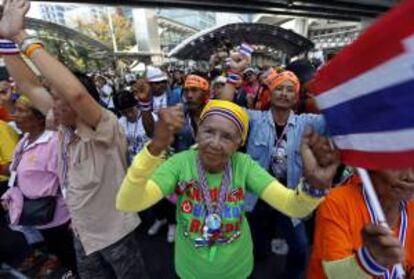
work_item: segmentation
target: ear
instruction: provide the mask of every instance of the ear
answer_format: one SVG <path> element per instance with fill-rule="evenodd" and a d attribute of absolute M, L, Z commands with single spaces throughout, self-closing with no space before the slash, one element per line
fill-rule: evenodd
<path fill-rule="evenodd" d="M 240 141 L 238 147 L 239 148 L 240 148 L 244 146 L 243 141 L 242 137 L 241 139 L 240 137 Z"/>
<path fill-rule="evenodd" d="M 238 141 L 236 151 L 243 146 L 243 139 L 241 134 L 240 137 L 239 136 Z"/>

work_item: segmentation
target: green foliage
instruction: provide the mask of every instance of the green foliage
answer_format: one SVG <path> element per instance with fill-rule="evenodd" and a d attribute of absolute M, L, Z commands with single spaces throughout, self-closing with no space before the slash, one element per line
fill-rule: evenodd
<path fill-rule="evenodd" d="M 112 48 L 112 39 L 109 21 L 107 16 L 101 18 L 89 20 L 88 21 L 80 18 L 75 18 L 76 29 L 85 34 L 100 41 L 108 46 Z M 132 22 L 124 17 L 123 15 L 118 14 L 114 14 L 111 16 L 114 30 L 115 38 L 119 51 L 126 50 L 130 48 L 136 44 L 135 36 Z"/>

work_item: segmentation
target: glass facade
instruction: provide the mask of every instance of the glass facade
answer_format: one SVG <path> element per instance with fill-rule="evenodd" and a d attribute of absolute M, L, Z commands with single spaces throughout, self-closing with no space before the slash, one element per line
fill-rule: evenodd
<path fill-rule="evenodd" d="M 67 26 L 71 25 L 71 17 L 77 14 L 86 18 L 91 18 L 96 19 L 100 18 L 105 15 L 103 7 L 99 7 L 86 5 L 72 5 L 52 4 L 48 4 L 40 4 L 40 15 L 41 19 L 55 23 Z"/>
<path fill-rule="evenodd" d="M 192 10 L 180 9 L 158 9 L 158 15 L 178 22 L 192 27 L 201 30 L 212 27 L 216 25 L 216 14 L 213 12 L 196 11 Z"/>

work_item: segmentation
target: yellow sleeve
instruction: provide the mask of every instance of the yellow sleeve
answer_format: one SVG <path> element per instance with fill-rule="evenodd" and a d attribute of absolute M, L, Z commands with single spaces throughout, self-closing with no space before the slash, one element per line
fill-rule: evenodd
<path fill-rule="evenodd" d="M 306 217 L 308 215 L 322 202 L 323 198 L 314 198 L 308 195 L 302 191 L 302 184 L 299 184 L 296 190 L 287 188 L 281 184 L 276 180 L 275 180 L 269 184 L 262 193 L 260 197 L 266 202 L 273 207 L 279 211 L 291 217 L 300 218 Z"/>
<path fill-rule="evenodd" d="M 162 164 L 164 160 L 162 156 L 156 157 L 150 154 L 146 146 L 143 150 L 136 155 L 124 179 L 116 198 L 116 208 L 121 211 L 130 212 L 138 212 L 146 209 L 155 204 L 163 198 L 162 192 L 159 186 L 153 181 L 149 179 L 156 169 Z"/>
<path fill-rule="evenodd" d="M 370 279 L 373 277 L 367 273 L 361 268 L 356 259 L 355 255 L 338 260 L 330 261 L 323 261 L 322 264 L 324 271 L 326 275 L 329 279 L 347 279 L 351 278 L 356 279 Z"/>
<path fill-rule="evenodd" d="M 8 173 L 8 165 L 12 160 L 14 151 L 18 141 L 18 134 L 5 122 L 0 120 L 0 181 L 4 181 L 8 179 L 8 175 L 1 175 Z"/>
<path fill-rule="evenodd" d="M 16 132 L 9 126 L 8 126 L 6 122 L 1 121 L 0 126 L 0 165 L 5 165 L 11 162 L 13 158 L 13 153 L 18 141 L 18 136 Z"/>

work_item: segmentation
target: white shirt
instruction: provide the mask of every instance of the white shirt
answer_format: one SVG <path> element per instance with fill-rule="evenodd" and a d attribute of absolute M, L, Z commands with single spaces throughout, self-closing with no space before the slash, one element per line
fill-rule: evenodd
<path fill-rule="evenodd" d="M 122 117 L 118 120 L 120 125 L 125 131 L 128 143 L 128 159 L 129 163 L 131 162 L 133 157 L 143 148 L 145 143 L 151 139 L 147 135 L 144 127 L 141 115 L 139 115 L 139 119 L 135 122 L 129 122 L 125 116 Z M 154 121 L 157 121 L 158 117 L 153 112 Z"/>
<path fill-rule="evenodd" d="M 112 100 L 113 91 L 112 87 L 108 84 L 105 84 L 100 90 L 101 96 L 100 98 L 104 105 L 108 108 L 113 109 L 114 107 L 113 98 Z"/>
<path fill-rule="evenodd" d="M 127 83 L 129 83 L 135 81 L 135 79 L 136 79 L 134 74 L 129 73 L 125 75 L 125 79 Z"/>
<path fill-rule="evenodd" d="M 160 109 L 168 107 L 167 106 L 167 93 L 165 93 L 159 96 L 154 96 L 153 99 L 153 111 L 157 113 L 158 113 Z"/>

